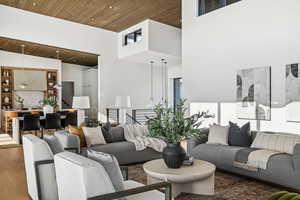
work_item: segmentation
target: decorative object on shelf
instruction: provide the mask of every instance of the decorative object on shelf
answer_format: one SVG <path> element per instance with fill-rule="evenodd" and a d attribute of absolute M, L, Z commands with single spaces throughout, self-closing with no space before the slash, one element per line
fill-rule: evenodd
<path fill-rule="evenodd" d="M 271 67 L 261 67 L 263 68 L 258 68 L 242 69 L 237 72 L 237 94 L 236 92 L 237 98 L 237 117 L 241 119 L 267 120 L 271 120 Z"/>
<path fill-rule="evenodd" d="M 43 110 L 44 115 L 46 116 L 46 114 L 51 113 L 53 113 L 55 108 L 58 106 L 57 103 L 57 101 L 53 98 L 48 98 L 50 99 L 46 99 L 42 102 Z"/>
<path fill-rule="evenodd" d="M 12 109 L 13 107 L 13 92 L 14 88 L 13 81 L 13 71 L 11 68 L 7 67 L 1 67 L 1 94 L 2 92 L 1 101 L 1 108 L 4 110 Z"/>
<path fill-rule="evenodd" d="M 24 62 L 25 57 L 24 52 L 25 45 L 23 44 L 21 45 L 22 49 L 22 68 L 24 71 L 24 64 L 25 60 Z M 23 82 L 18 86 L 22 89 L 26 89 L 28 85 L 24 82 Z"/>
<path fill-rule="evenodd" d="M 300 84 L 299 69 L 299 65 L 300 64 L 296 63 L 295 64 L 291 64 L 286 66 L 286 90 L 285 88 L 286 94 L 286 120 L 290 122 L 300 122 L 300 115 L 298 111 L 300 104 Z"/>
<path fill-rule="evenodd" d="M 120 124 L 125 124 L 126 122 L 126 115 L 127 109 L 131 107 L 131 97 L 129 96 L 117 96 L 116 99 L 115 103 L 115 107 L 120 109 Z"/>
<path fill-rule="evenodd" d="M 154 90 L 153 92 L 154 88 L 154 68 L 153 64 L 154 66 L 154 61 L 150 61 L 150 97 L 149 101 L 150 99 L 148 106 L 147 104 L 147 108 L 153 108 L 154 106 Z"/>
<path fill-rule="evenodd" d="M 90 101 L 89 96 L 74 96 L 73 98 L 72 107 L 73 109 L 77 109 L 78 110 L 77 113 L 78 127 L 79 127 L 81 123 L 85 122 L 85 111 L 86 109 L 90 109 Z"/>
<path fill-rule="evenodd" d="M 202 134 L 200 126 L 205 119 L 215 117 L 208 112 L 200 112 L 189 117 L 188 117 L 188 109 L 185 105 L 186 100 L 181 100 L 175 109 L 171 107 L 167 107 L 162 104 L 156 105 L 154 111 L 156 114 L 156 116 L 148 119 L 146 123 L 148 127 L 149 131 L 149 136 L 152 137 L 158 138 L 164 141 L 169 145 L 163 150 L 163 158 L 166 164 L 170 168 L 180 168 L 184 161 L 186 154 L 183 148 L 181 147 L 180 142 L 193 137 L 198 137 Z"/>
<path fill-rule="evenodd" d="M 24 99 L 21 97 L 17 95 L 15 97 L 15 102 L 17 103 L 20 110 L 23 110 L 24 106 Z"/>

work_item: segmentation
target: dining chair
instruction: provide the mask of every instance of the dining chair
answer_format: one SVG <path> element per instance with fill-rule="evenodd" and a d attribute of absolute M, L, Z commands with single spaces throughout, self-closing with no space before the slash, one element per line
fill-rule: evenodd
<path fill-rule="evenodd" d="M 43 127 L 42 135 L 43 137 L 44 130 L 48 130 L 52 129 L 59 130 L 62 128 L 61 123 L 61 115 L 58 113 L 48 113 L 47 115 L 46 113 L 45 124 Z"/>
<path fill-rule="evenodd" d="M 42 130 L 41 129 L 40 122 L 40 115 L 38 114 L 25 114 L 24 116 L 23 123 L 21 131 L 21 135 L 25 134 L 24 133 L 24 132 L 29 131 L 34 131 L 36 136 L 37 136 L 38 131 Z"/>
<path fill-rule="evenodd" d="M 77 113 L 75 112 L 68 112 L 67 111 L 66 116 L 64 127 L 68 127 L 69 125 L 73 126 L 77 126 Z"/>

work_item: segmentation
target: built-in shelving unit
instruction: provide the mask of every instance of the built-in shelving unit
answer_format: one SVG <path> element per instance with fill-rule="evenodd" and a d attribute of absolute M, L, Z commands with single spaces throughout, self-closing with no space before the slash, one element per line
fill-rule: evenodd
<path fill-rule="evenodd" d="M 13 93 L 14 89 L 13 70 L 9 68 L 3 67 L 1 69 L 1 106 L 2 110 L 8 110 L 13 108 Z"/>
<path fill-rule="evenodd" d="M 47 71 L 47 78 L 46 76 L 47 82 L 47 86 L 46 97 L 47 99 L 54 98 L 52 99 L 57 99 L 57 88 L 56 90 L 55 86 L 57 83 L 57 71 Z"/>

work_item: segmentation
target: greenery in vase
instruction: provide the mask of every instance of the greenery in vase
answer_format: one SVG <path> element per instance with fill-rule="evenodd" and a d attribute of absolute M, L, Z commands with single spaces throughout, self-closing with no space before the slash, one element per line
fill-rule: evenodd
<path fill-rule="evenodd" d="M 50 99 L 46 99 L 42 101 L 42 106 L 46 106 L 49 105 L 54 108 L 56 108 L 58 105 L 56 100 L 52 98 L 48 98 Z"/>
<path fill-rule="evenodd" d="M 21 104 L 19 105 L 23 105 L 24 101 L 25 100 L 21 97 L 17 95 L 16 95 L 15 99 L 16 103 Z"/>
<path fill-rule="evenodd" d="M 207 112 L 200 112 L 191 116 L 188 116 L 188 109 L 189 108 L 185 107 L 186 100 L 182 100 L 175 108 L 169 107 L 164 106 L 163 104 L 159 104 L 155 106 L 154 111 L 156 116 L 151 118 L 147 117 L 148 121 L 145 123 L 148 127 L 149 132 L 149 136 L 161 139 L 167 143 L 175 144 L 184 140 L 194 137 L 206 137 L 205 131 L 203 131 L 200 127 L 204 120 L 208 118 L 212 118 L 215 116 Z"/>

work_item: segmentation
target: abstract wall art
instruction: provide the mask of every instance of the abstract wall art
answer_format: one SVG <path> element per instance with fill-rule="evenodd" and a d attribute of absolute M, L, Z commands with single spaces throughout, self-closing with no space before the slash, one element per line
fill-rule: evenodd
<path fill-rule="evenodd" d="M 286 120 L 292 122 L 300 122 L 300 89 L 299 64 L 291 64 L 286 66 Z"/>
<path fill-rule="evenodd" d="M 238 70 L 236 80 L 237 91 L 236 97 L 237 95 L 237 117 L 241 119 L 266 120 L 271 120 L 271 67 L 264 67 L 260 68 L 253 68 Z"/>

